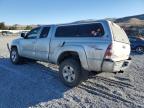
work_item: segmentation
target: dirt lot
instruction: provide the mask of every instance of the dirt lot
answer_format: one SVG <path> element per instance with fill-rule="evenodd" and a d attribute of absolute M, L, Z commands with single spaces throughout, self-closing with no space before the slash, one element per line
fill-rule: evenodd
<path fill-rule="evenodd" d="M 39 62 L 33 63 L 35 62 L 28 62 L 21 65 L 14 65 L 10 63 L 8 51 L 6 47 L 6 43 L 16 37 L 0 37 L 0 108 L 22 108 L 29 107 L 44 108 L 48 107 L 55 108 L 109 108 L 144 108 L 144 55 L 131 54 L 133 60 L 131 65 L 129 69 L 125 73 L 121 74 L 102 73 L 92 77 L 88 80 L 77 87 L 70 89 L 63 85 L 59 79 L 57 72 L 57 68 L 54 66 L 47 63 Z"/>

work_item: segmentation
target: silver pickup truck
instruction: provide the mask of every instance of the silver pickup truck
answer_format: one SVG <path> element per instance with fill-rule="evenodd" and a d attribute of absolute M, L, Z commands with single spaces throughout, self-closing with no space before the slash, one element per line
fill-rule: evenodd
<path fill-rule="evenodd" d="M 74 23 L 54 25 L 50 25 L 42 26 L 35 28 L 26 34 L 22 33 L 20 38 L 14 40 L 10 42 L 8 46 L 10 50 L 10 58 L 13 64 L 20 64 L 23 58 L 28 58 L 47 62 L 59 65 L 59 74 L 61 79 L 65 85 L 72 87 L 78 85 L 82 81 L 85 76 L 87 76 L 90 71 L 101 72 L 117 72 L 122 71 L 128 67 L 130 63 L 131 59 L 129 58 L 130 52 L 130 43 L 126 34 L 123 29 L 114 23 L 109 21 L 103 20 L 97 21 L 86 21 Z"/>

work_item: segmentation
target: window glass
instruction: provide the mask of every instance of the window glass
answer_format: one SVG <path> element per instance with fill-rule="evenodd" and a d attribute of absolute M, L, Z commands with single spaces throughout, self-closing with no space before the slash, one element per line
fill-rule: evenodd
<path fill-rule="evenodd" d="M 40 30 L 40 27 L 38 28 L 33 29 L 29 32 L 28 33 L 26 37 L 29 39 L 30 37 L 30 39 L 37 38 L 37 36 Z"/>
<path fill-rule="evenodd" d="M 95 24 L 87 24 L 81 25 L 79 26 L 79 30 L 78 35 L 81 37 L 100 37 L 104 35 L 104 30 L 101 24 L 97 23 Z"/>
<path fill-rule="evenodd" d="M 115 41 L 126 43 L 129 43 L 129 40 L 126 34 L 122 28 L 116 24 L 115 23 L 111 23 L 111 26 L 114 38 Z"/>
<path fill-rule="evenodd" d="M 40 38 L 46 38 L 48 35 L 50 28 L 51 27 L 44 27 L 40 35 Z"/>
<path fill-rule="evenodd" d="M 129 40 L 131 42 L 135 42 L 136 40 L 136 38 L 134 38 L 130 37 Z"/>
<path fill-rule="evenodd" d="M 77 34 L 77 28 L 78 30 L 77 26 L 61 26 L 63 27 L 59 27 L 57 28 L 55 36 L 58 37 L 75 37 Z"/>
<path fill-rule="evenodd" d="M 55 36 L 58 37 L 99 37 L 104 35 L 104 31 L 103 27 L 100 23 L 96 23 L 94 24 L 87 24 L 77 25 L 65 26 L 59 27 L 57 28 Z"/>

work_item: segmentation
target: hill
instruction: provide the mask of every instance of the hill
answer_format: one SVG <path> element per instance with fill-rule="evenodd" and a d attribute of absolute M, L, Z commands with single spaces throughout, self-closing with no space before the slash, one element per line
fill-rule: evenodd
<path fill-rule="evenodd" d="M 123 22 L 127 22 L 132 19 L 143 20 L 144 20 L 144 14 L 142 14 L 140 15 L 130 16 L 116 19 L 115 22 L 118 23 Z"/>
<path fill-rule="evenodd" d="M 118 25 L 123 25 L 126 26 L 124 25 L 131 26 L 144 26 L 144 14 L 139 15 L 131 16 L 130 16 L 116 19 L 114 22 L 120 24 Z"/>

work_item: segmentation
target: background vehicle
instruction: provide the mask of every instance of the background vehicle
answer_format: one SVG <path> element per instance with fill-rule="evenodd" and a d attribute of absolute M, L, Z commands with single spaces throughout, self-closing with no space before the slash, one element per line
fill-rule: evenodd
<path fill-rule="evenodd" d="M 144 39 L 136 37 L 129 37 L 129 38 L 131 45 L 131 49 L 136 51 L 137 53 L 142 54 L 144 53 Z"/>
<path fill-rule="evenodd" d="M 16 64 L 20 63 L 23 57 L 38 60 L 44 61 L 52 63 L 59 65 L 59 72 L 61 80 L 68 86 L 75 86 L 79 84 L 82 80 L 87 79 L 88 73 L 90 71 L 116 72 L 122 71 L 129 66 L 130 61 L 129 57 L 130 51 L 130 44 L 127 36 L 123 30 L 117 25 L 109 21 L 102 20 L 98 21 L 86 21 L 78 23 L 74 23 L 58 25 L 54 25 L 42 26 L 34 29 L 29 32 L 25 35 L 23 32 L 20 39 L 13 40 L 9 46 L 10 52 L 10 58 L 12 63 Z"/>
<path fill-rule="evenodd" d="M 2 35 L 4 36 L 8 36 L 14 34 L 12 32 L 6 31 L 2 31 Z"/>

